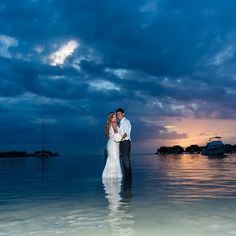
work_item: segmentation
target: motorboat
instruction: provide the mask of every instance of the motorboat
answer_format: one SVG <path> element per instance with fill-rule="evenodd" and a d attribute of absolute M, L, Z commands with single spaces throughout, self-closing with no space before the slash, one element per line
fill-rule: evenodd
<path fill-rule="evenodd" d="M 224 155 L 225 153 L 225 146 L 223 142 L 222 143 L 222 138 L 219 136 L 214 136 L 216 137 L 211 137 L 209 140 L 209 141 L 206 146 L 202 149 L 202 155 Z"/>

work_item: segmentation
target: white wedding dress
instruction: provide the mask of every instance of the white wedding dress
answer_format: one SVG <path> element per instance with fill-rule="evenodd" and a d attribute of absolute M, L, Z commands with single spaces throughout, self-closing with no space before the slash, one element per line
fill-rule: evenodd
<path fill-rule="evenodd" d="M 107 148 L 108 156 L 107 158 L 105 167 L 103 171 L 102 176 L 103 179 L 108 178 L 122 178 L 122 172 L 120 162 L 120 156 L 119 147 L 119 143 L 114 142 L 113 138 L 114 132 L 113 128 L 111 127 L 110 126 L 109 135 L 109 139 L 107 143 Z"/>

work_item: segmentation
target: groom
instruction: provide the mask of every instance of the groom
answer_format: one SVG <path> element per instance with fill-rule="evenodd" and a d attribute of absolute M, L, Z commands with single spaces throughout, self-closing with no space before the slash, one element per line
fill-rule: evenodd
<path fill-rule="evenodd" d="M 120 154 L 124 175 L 125 180 L 130 180 L 131 182 L 132 176 L 131 164 L 130 160 L 131 142 L 131 136 L 130 138 L 131 130 L 131 125 L 129 121 L 124 115 L 124 111 L 122 108 L 118 108 L 116 111 L 117 117 L 119 121 L 120 134 L 122 135 L 122 139 L 120 143 Z"/>

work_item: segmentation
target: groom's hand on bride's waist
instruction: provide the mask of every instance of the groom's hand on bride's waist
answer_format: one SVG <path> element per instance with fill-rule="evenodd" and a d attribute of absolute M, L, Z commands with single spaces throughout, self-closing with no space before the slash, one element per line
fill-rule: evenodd
<path fill-rule="evenodd" d="M 121 140 L 122 141 L 128 136 L 126 135 L 128 134 L 124 133 Z"/>

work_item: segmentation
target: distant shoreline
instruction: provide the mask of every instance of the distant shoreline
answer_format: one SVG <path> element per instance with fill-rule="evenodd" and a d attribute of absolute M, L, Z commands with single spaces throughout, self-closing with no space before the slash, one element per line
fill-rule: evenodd
<path fill-rule="evenodd" d="M 162 146 L 159 148 L 158 148 L 156 153 L 154 154 L 185 154 L 183 153 L 190 154 L 201 154 L 203 149 L 205 148 L 205 146 L 201 146 L 194 144 L 185 148 L 179 145 L 169 146 Z M 236 144 L 232 145 L 233 144 L 224 144 L 225 152 L 226 153 L 236 153 Z"/>
<path fill-rule="evenodd" d="M 0 158 L 23 158 L 36 157 L 40 157 L 40 156 L 41 153 L 45 153 L 48 157 L 56 156 L 60 156 L 59 155 L 58 153 L 54 153 L 48 150 L 44 150 L 42 151 L 38 151 L 31 153 L 26 152 L 28 151 L 4 151 L 0 152 Z"/>

